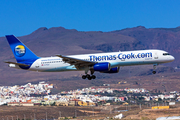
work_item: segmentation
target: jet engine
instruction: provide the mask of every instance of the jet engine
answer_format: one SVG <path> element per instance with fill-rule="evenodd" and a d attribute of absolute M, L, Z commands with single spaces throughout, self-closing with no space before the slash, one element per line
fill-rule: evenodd
<path fill-rule="evenodd" d="M 110 63 L 106 62 L 102 63 L 98 63 L 93 66 L 93 70 L 96 71 L 109 71 L 110 69 Z"/>

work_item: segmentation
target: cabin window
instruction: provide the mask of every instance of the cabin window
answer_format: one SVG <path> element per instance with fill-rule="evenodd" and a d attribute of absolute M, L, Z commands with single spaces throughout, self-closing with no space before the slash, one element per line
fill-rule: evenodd
<path fill-rule="evenodd" d="M 164 56 L 169 55 L 171 54 L 168 53 L 163 53 Z"/>

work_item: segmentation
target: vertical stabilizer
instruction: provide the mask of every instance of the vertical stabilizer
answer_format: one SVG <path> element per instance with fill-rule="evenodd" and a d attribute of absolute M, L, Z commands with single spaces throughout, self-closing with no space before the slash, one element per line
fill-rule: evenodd
<path fill-rule="evenodd" d="M 38 57 L 27 47 L 19 40 L 13 35 L 6 35 L 7 41 L 8 41 L 12 51 L 18 63 L 30 62 L 34 62 L 35 60 L 39 58 L 40 57 Z"/>

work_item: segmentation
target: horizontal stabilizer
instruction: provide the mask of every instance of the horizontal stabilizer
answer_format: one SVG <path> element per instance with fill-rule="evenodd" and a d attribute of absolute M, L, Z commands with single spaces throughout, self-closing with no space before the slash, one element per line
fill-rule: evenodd
<path fill-rule="evenodd" d="M 25 67 L 29 66 L 30 66 L 30 65 L 19 63 L 12 62 L 6 61 L 5 63 L 18 65 L 23 66 L 27 66 Z"/>

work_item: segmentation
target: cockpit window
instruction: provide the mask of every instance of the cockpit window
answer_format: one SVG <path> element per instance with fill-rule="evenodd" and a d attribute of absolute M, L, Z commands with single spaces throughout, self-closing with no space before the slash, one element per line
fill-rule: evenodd
<path fill-rule="evenodd" d="M 169 55 L 171 54 L 168 53 L 163 53 L 164 56 Z"/>

